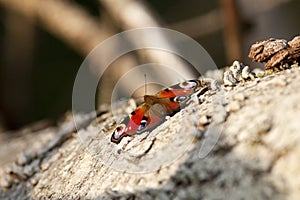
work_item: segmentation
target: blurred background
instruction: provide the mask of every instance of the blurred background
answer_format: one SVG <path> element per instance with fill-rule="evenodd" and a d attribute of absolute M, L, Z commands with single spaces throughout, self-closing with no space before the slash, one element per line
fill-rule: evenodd
<path fill-rule="evenodd" d="M 102 41 L 122 31 L 140 27 L 159 26 L 176 30 L 188 35 L 200 43 L 209 53 L 219 68 L 229 65 L 235 60 L 239 60 L 252 67 L 260 67 L 252 62 L 247 57 L 251 44 L 271 37 L 289 40 L 300 33 L 300 0 L 294 0 L 192 0 L 186 1 L 180 0 L 61 0 L 0 0 L 0 132 L 17 129 L 24 126 L 45 119 L 54 120 L 72 108 L 72 87 L 77 72 L 83 60 L 94 47 Z M 151 52 L 146 51 L 123 56 L 112 64 L 122 70 L 115 70 L 116 68 L 107 71 L 100 84 L 101 88 L 98 97 L 99 103 L 109 103 L 110 94 L 116 80 L 124 73 L 135 65 L 152 61 Z"/>

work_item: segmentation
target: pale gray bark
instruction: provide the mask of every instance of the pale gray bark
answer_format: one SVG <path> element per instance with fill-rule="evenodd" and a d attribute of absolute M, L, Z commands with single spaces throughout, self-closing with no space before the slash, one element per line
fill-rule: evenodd
<path fill-rule="evenodd" d="M 46 198 L 56 199 L 79 198 L 91 199 L 133 197 L 140 199 L 181 199 L 185 198 L 196 199 L 296 199 L 300 194 L 299 186 L 300 168 L 300 142 L 299 127 L 300 109 L 299 105 L 300 69 L 295 68 L 232 86 L 225 87 L 226 110 L 225 114 L 217 110 L 210 109 L 211 99 L 217 92 L 210 91 L 206 94 L 203 103 L 193 102 L 187 107 L 154 130 L 146 139 L 142 139 L 146 134 L 137 136 L 127 145 L 126 150 L 132 156 L 127 158 L 137 165 L 150 162 L 147 156 L 160 151 L 163 147 L 182 144 L 186 141 L 192 141 L 178 159 L 174 159 L 169 165 L 155 169 L 155 163 L 172 156 L 161 151 L 152 161 L 152 165 L 142 165 L 141 171 L 147 169 L 150 173 L 127 173 L 122 168 L 113 169 L 123 154 L 117 154 L 117 151 L 105 152 L 109 148 L 116 150 L 116 146 L 108 141 L 113 127 L 113 120 L 109 113 L 101 115 L 100 124 L 101 129 L 93 123 L 82 124 L 81 135 L 94 136 L 97 140 L 90 144 L 96 144 L 94 149 L 99 150 L 97 154 L 84 146 L 77 134 L 67 134 L 55 143 L 53 139 L 58 131 L 56 128 L 48 128 L 15 140 L 7 145 L 2 139 L 1 152 L 5 151 L 13 157 L 15 156 L 16 144 L 29 154 L 20 157 L 15 165 L 10 164 L 14 157 L 1 164 L 1 182 L 2 186 L 0 197 L 13 199 Z M 199 159 L 199 149 L 205 140 L 211 136 L 204 132 L 217 119 L 225 120 L 221 136 L 216 145 L 207 157 Z M 66 126 L 67 121 L 58 128 L 72 133 L 73 125 Z M 178 128 L 183 128 L 185 133 L 178 133 Z M 178 145 L 174 152 L 181 149 Z M 53 148 L 48 148 L 51 143 Z M 196 128 L 198 132 L 193 133 Z M 193 135 L 197 137 L 192 140 Z"/>

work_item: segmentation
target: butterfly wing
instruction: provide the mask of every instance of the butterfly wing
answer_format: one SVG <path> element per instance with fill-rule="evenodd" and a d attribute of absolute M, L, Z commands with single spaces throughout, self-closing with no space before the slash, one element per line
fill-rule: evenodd
<path fill-rule="evenodd" d="M 166 110 L 167 115 L 171 115 L 175 114 L 178 110 L 186 105 L 187 101 L 193 93 L 194 93 L 199 90 L 200 90 L 203 85 L 201 81 L 199 80 L 189 80 L 184 82 L 168 87 L 154 95 L 145 95 L 144 99 L 146 103 L 150 105 L 159 104 L 163 105 Z"/>
<path fill-rule="evenodd" d="M 145 103 L 141 105 L 134 111 L 121 122 L 114 131 L 111 137 L 111 141 L 115 143 L 119 143 L 123 137 L 132 135 L 137 132 L 141 132 L 147 125 L 149 122 L 148 111 L 150 107 L 146 104 Z"/>

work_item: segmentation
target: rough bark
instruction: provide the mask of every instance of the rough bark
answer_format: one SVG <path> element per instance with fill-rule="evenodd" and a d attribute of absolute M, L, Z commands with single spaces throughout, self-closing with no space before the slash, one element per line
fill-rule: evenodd
<path fill-rule="evenodd" d="M 233 86 L 212 88 L 202 96 L 200 103 L 195 98 L 188 106 L 150 133 L 135 136 L 131 141 L 124 141 L 118 146 L 109 142 L 110 134 L 114 126 L 114 120 L 109 112 L 105 111 L 99 114 L 98 123 L 88 117 L 83 117 L 77 134 L 74 126 L 70 120 L 66 120 L 57 127 L 51 127 L 34 132 L 28 129 L 22 131 L 28 133 L 23 136 L 15 138 L 12 143 L 6 143 L 6 139 L 2 138 L 0 147 L 4 157 L 11 158 L 1 162 L 1 187 L 0 198 L 15 199 L 38 199 L 42 198 L 59 199 L 76 199 L 81 198 L 92 199 L 131 198 L 135 197 L 139 199 L 188 199 L 295 199 L 300 196 L 300 161 L 299 108 L 300 68 L 294 68 L 244 82 L 243 80 Z M 205 143 L 222 129 L 221 135 L 213 149 L 206 157 L 200 156 Z M 220 88 L 224 88 L 224 99 L 219 102 L 218 106 L 212 106 L 214 97 L 219 94 Z M 114 116 L 120 120 L 123 115 L 121 111 Z M 17 161 L 15 157 L 17 152 L 26 152 L 19 155 Z M 219 109 L 223 104 L 225 109 Z"/>
<path fill-rule="evenodd" d="M 266 62 L 265 67 L 266 70 L 271 69 L 277 68 L 282 69 L 290 68 L 290 65 L 299 62 L 300 54 L 300 36 L 296 36 L 295 38 L 288 42 L 286 40 L 280 39 L 276 39 L 272 38 L 264 41 L 258 42 L 256 44 L 252 45 L 250 50 L 249 57 L 253 59 L 253 61 L 258 62 Z"/>

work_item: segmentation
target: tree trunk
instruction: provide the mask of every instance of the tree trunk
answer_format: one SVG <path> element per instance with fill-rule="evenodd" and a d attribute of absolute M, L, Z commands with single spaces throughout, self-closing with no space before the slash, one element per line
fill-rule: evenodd
<path fill-rule="evenodd" d="M 110 112 L 102 112 L 97 120 L 91 121 L 88 116 L 83 116 L 77 133 L 72 121 L 68 117 L 57 127 L 48 127 L 37 131 L 29 128 L 22 130 L 22 137 L 16 137 L 8 144 L 6 138 L 2 138 L 0 147 L 1 157 L 1 182 L 0 199 L 38 199 L 42 198 L 59 199 L 118 199 L 124 197 L 130 199 L 201 199 L 297 199 L 300 195 L 300 137 L 299 130 L 300 108 L 299 104 L 300 100 L 299 90 L 300 86 L 300 68 L 297 67 L 248 81 L 242 81 L 232 86 L 211 87 L 201 98 L 199 103 L 198 97 L 192 98 L 190 105 L 183 109 L 149 134 L 145 133 L 136 136 L 130 141 L 123 140 L 118 146 L 110 142 L 110 136 L 114 126 L 114 120 Z M 120 120 L 123 115 L 119 113 L 115 117 Z M 26 152 L 19 155 L 17 161 L 15 157 L 18 152 Z"/>

